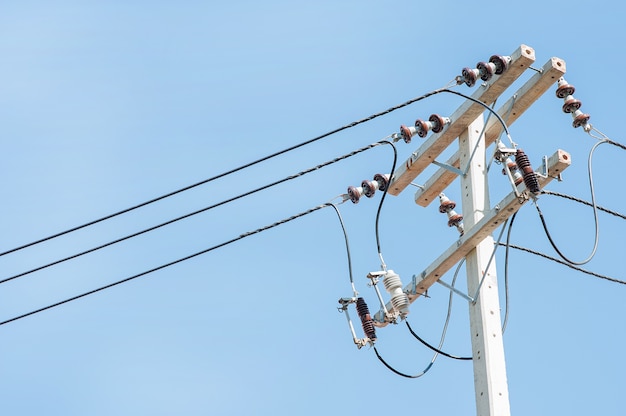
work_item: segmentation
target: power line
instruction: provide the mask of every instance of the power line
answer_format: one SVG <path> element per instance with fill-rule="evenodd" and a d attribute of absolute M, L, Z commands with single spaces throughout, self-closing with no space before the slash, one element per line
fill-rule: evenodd
<path fill-rule="evenodd" d="M 0 322 L 0 326 L 25 318 L 68 303 L 136 279 L 141 277 L 191 259 L 228 245 L 252 235 L 260 233 L 289 222 L 329 206 L 334 207 L 336 212 L 339 213 L 335 205 L 331 203 L 324 203 L 308 210 L 284 219 L 256 230 L 244 233 L 237 237 L 217 245 L 173 261 L 164 264 L 134 275 L 83 293 L 52 304 L 14 317 Z"/>
<path fill-rule="evenodd" d="M 557 196 L 562 198 L 567 199 L 592 207 L 594 206 L 591 202 L 569 195 L 553 191 L 547 190 L 542 190 L 541 193 L 543 194 Z M 620 218 L 626 220 L 626 215 L 620 213 L 603 207 L 598 205 L 594 205 L 599 210 Z"/>
<path fill-rule="evenodd" d="M 193 184 L 165 194 L 119 211 L 74 227 L 14 248 L 0 253 L 0 257 L 7 255 L 62 236 L 99 223 L 146 206 L 183 192 L 219 179 L 273 158 L 297 149 L 358 125 L 365 123 L 381 116 L 385 115 L 419 101 L 446 90 L 444 87 L 430 92 L 364 118 L 350 123 L 308 140 L 240 166 Z"/>
<path fill-rule="evenodd" d="M 569 267 L 575 270 L 603 279 L 616 283 L 626 285 L 626 281 L 618 279 L 603 275 L 583 269 L 565 261 L 558 259 L 537 251 L 527 248 L 509 244 L 508 247 L 527 252 Z M 503 246 L 507 244 L 503 243 L 496 243 Z"/>
<path fill-rule="evenodd" d="M 389 144 L 389 141 L 380 141 L 361 148 L 300 172 L 263 186 L 201 209 L 195 211 L 131 234 L 78 253 L 35 268 L 0 280 L 0 284 L 4 283 L 59 264 L 82 256 L 130 239 L 172 224 L 237 200 L 277 185 L 300 177 L 356 155 L 365 151 L 383 144 Z"/>

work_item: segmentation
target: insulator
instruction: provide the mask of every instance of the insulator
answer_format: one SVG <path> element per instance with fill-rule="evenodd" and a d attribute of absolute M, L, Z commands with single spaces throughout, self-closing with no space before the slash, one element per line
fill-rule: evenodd
<path fill-rule="evenodd" d="M 557 99 L 558 98 L 565 99 L 568 95 L 573 95 L 575 91 L 575 87 L 572 85 L 568 84 L 566 80 L 564 78 L 560 78 L 558 81 L 558 86 L 556 92 Z"/>
<path fill-rule="evenodd" d="M 582 103 L 581 101 L 577 99 L 570 95 L 568 96 L 567 96 L 562 107 L 563 112 L 568 113 L 573 113 L 581 107 Z"/>
<path fill-rule="evenodd" d="M 374 196 L 375 192 L 379 187 L 379 185 L 377 181 L 371 181 L 363 180 L 361 186 L 363 190 L 363 194 L 367 197 L 370 198 Z"/>
<path fill-rule="evenodd" d="M 463 215 L 457 213 L 453 210 L 452 210 L 448 212 L 449 221 L 448 219 L 448 227 L 457 226 L 463 221 Z"/>
<path fill-rule="evenodd" d="M 507 166 L 512 175 L 514 180 L 514 184 L 517 186 L 518 185 L 523 181 L 523 177 L 521 173 L 519 172 L 517 164 L 513 161 L 509 159 L 507 161 Z M 506 175 L 506 171 L 503 167 L 502 171 L 502 175 Z"/>
<path fill-rule="evenodd" d="M 579 110 L 576 110 L 572 115 L 573 119 L 573 123 L 572 124 L 574 128 L 577 128 L 584 125 L 588 124 L 590 117 L 590 115 L 583 113 Z"/>
<path fill-rule="evenodd" d="M 493 64 L 495 67 L 495 75 L 499 75 L 506 71 L 511 60 L 511 57 L 509 56 L 492 55 L 489 60 L 490 64 Z"/>
<path fill-rule="evenodd" d="M 382 192 L 386 191 L 389 184 L 389 175 L 387 174 L 376 174 L 374 175 L 374 179 L 378 184 L 378 189 Z"/>
<path fill-rule="evenodd" d="M 444 194 L 440 195 L 440 199 L 441 203 L 439 207 L 439 211 L 440 213 L 444 213 L 448 212 L 456 207 L 456 203 L 453 201 L 449 200 Z"/>
<path fill-rule="evenodd" d="M 419 119 L 415 121 L 415 128 L 417 133 L 419 137 L 423 138 L 426 137 L 431 126 L 431 123 L 420 119 Z"/>
<path fill-rule="evenodd" d="M 443 117 L 437 114 L 433 114 L 429 117 L 429 121 L 431 122 L 431 130 L 436 133 L 438 133 L 442 131 L 445 125 L 449 123 L 450 119 L 446 117 Z"/>
<path fill-rule="evenodd" d="M 495 64 L 488 62 L 480 62 L 477 64 L 477 68 L 479 71 L 479 75 L 482 81 L 487 81 L 494 75 L 496 68 Z"/>
<path fill-rule="evenodd" d="M 462 78 L 465 83 L 468 87 L 473 87 L 475 84 L 480 75 L 478 69 L 472 69 L 467 67 L 462 69 Z"/>
<path fill-rule="evenodd" d="M 516 162 L 518 166 L 522 173 L 524 182 L 529 191 L 535 194 L 540 192 L 539 184 L 536 173 L 533 170 L 528 157 L 522 149 L 517 149 L 515 157 Z"/>
<path fill-rule="evenodd" d="M 408 127 L 404 125 L 400 125 L 400 130 L 401 136 L 405 142 L 406 143 L 410 143 L 412 138 L 416 133 L 417 135 L 417 131 L 415 127 Z"/>
<path fill-rule="evenodd" d="M 445 125 L 449 123 L 450 119 L 447 117 L 443 117 L 437 114 L 430 115 L 428 122 L 420 119 L 416 120 L 415 125 L 415 129 L 419 137 L 423 138 L 427 136 L 428 131 L 432 130 L 433 132 L 438 133 L 442 131 Z"/>
<path fill-rule="evenodd" d="M 347 190 L 350 198 L 351 202 L 355 203 L 355 204 L 359 202 L 360 198 L 363 194 L 363 189 L 364 188 L 360 187 L 349 186 Z"/>
<path fill-rule="evenodd" d="M 373 321 L 366 303 L 362 297 L 358 297 L 356 304 L 356 308 L 361 321 L 364 333 L 371 342 L 374 342 L 377 338 Z"/>
<path fill-rule="evenodd" d="M 391 270 L 388 270 L 383 279 L 383 283 L 386 289 L 391 296 L 391 302 L 395 311 L 403 318 L 407 316 L 409 312 L 409 305 L 410 303 L 407 294 L 402 291 L 402 283 L 399 276 Z"/>

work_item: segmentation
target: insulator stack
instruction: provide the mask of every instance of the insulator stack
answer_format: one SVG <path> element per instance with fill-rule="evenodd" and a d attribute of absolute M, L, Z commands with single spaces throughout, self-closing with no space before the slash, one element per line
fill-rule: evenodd
<path fill-rule="evenodd" d="M 389 183 L 389 174 L 376 174 L 372 181 L 367 180 L 363 180 L 360 187 L 349 186 L 347 191 L 350 199 L 355 204 L 359 202 L 360 198 L 364 195 L 369 198 L 373 197 L 376 191 L 379 190 L 384 192 L 387 188 Z"/>
<path fill-rule="evenodd" d="M 592 127 L 589 123 L 590 116 L 581 111 L 582 102 L 574 97 L 575 87 L 567 83 L 567 81 L 563 78 L 558 79 L 558 86 L 556 92 L 556 97 L 564 100 L 564 103 L 562 107 L 562 111 L 568 114 L 571 114 L 573 119 L 572 127 L 577 128 L 582 126 L 585 131 L 589 131 Z"/>
<path fill-rule="evenodd" d="M 427 121 L 419 119 L 415 121 L 415 129 L 418 136 L 422 138 L 426 137 L 429 131 L 431 130 L 435 133 L 438 133 L 442 131 L 445 125 L 450 123 L 450 119 L 436 114 L 432 114 Z"/>
<path fill-rule="evenodd" d="M 514 183 L 517 187 L 520 183 L 524 181 L 522 174 L 519 171 L 517 163 L 514 162 L 511 158 L 507 158 L 506 164 L 513 177 Z M 506 171 L 503 167 L 502 171 L 502 175 L 506 175 Z"/>
<path fill-rule="evenodd" d="M 371 316 L 367 305 L 362 297 L 358 297 L 356 304 L 357 311 L 360 318 L 365 336 L 373 343 L 377 338 L 373 320 Z"/>
<path fill-rule="evenodd" d="M 476 66 L 476 68 L 463 68 L 460 81 L 465 83 L 469 87 L 473 87 L 479 78 L 484 81 L 490 80 L 495 75 L 499 75 L 506 71 L 511 60 L 510 56 L 491 55 L 489 62 L 479 62 Z"/>
<path fill-rule="evenodd" d="M 401 279 L 398 274 L 394 273 L 393 270 L 388 270 L 383 279 L 383 283 L 387 291 L 391 296 L 391 303 L 396 314 L 403 318 L 407 316 L 409 312 L 409 305 L 410 303 L 407 294 L 403 292 Z"/>
<path fill-rule="evenodd" d="M 529 191 L 535 194 L 539 193 L 540 191 L 537 175 L 532 168 L 528 157 L 522 149 L 517 149 L 516 153 L 515 158 L 518 168 L 522 173 L 524 182 Z"/>
<path fill-rule="evenodd" d="M 456 202 L 452 201 L 446 196 L 442 192 L 439 196 L 440 200 L 440 204 L 439 209 L 440 213 L 446 213 L 448 218 L 448 226 L 450 227 L 455 226 L 462 236 L 464 232 L 463 222 L 463 215 L 457 213 L 454 209 L 456 206 Z"/>

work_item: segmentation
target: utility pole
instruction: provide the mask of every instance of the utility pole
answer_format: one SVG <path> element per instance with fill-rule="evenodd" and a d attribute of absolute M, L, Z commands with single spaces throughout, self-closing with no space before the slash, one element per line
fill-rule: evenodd
<path fill-rule="evenodd" d="M 495 248 L 493 238 L 490 234 L 466 255 L 466 268 L 469 294 L 475 299 L 469 302 L 470 328 L 475 385 L 477 415 L 491 415 L 506 416 L 510 415 L 510 409 L 503 340 L 501 327 L 500 310 L 495 261 L 492 257 Z M 462 203 L 465 227 L 470 228 L 483 218 L 485 210 L 490 208 L 487 176 L 485 140 L 480 134 L 484 125 L 482 114 L 459 136 L 460 166 L 467 166 L 467 173 L 461 176 Z"/>
<path fill-rule="evenodd" d="M 402 289 L 410 304 L 436 283 L 449 287 L 439 279 L 460 261 L 465 259 L 468 283 L 468 295 L 455 291 L 469 302 L 470 324 L 477 416 L 509 416 L 510 410 L 496 271 L 493 232 L 500 227 L 527 202 L 536 196 L 529 187 L 529 183 L 542 187 L 560 175 L 571 163 L 570 154 L 558 148 L 551 157 L 545 157 L 539 169 L 516 174 L 519 181 L 515 181 L 510 170 L 506 167 L 513 190 L 493 207 L 489 200 L 487 169 L 487 147 L 497 142 L 503 130 L 501 119 L 509 126 L 545 92 L 559 80 L 565 72 L 565 62 L 558 58 L 551 58 L 496 111 L 499 117 L 489 117 L 485 123 L 483 114 L 510 85 L 535 62 L 534 48 L 521 44 L 509 57 L 496 56 L 495 63 L 506 62 L 505 69 L 490 74 L 472 95 L 449 117 L 431 116 L 432 124 L 416 122 L 415 128 L 401 127 L 402 135 L 408 143 L 415 133 L 425 138 L 424 130 L 432 129 L 434 133 L 402 164 L 390 180 L 388 192 L 397 196 L 432 163 L 441 168 L 427 180 L 415 196 L 416 203 L 424 207 L 430 205 L 456 178 L 460 178 L 462 198 L 463 226 L 460 238 L 420 273 L 414 275 L 412 281 Z M 389 314 L 398 304 L 387 302 L 373 317 L 374 326 L 382 327 L 394 321 L 398 315 Z M 473 86 L 479 73 L 479 68 L 489 64 L 479 63 L 476 70 L 465 68 L 462 72 L 467 84 Z M 459 149 L 445 162 L 439 162 L 435 159 L 458 138 Z M 515 149 L 503 148 L 501 162 L 515 154 Z M 446 211 L 451 219 L 448 224 L 459 224 L 452 220 L 450 211 Z"/>

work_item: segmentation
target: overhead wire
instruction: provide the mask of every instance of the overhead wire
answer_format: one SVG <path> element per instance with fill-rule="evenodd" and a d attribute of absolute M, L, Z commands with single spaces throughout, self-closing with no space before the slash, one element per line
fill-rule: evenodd
<path fill-rule="evenodd" d="M 378 255 L 381 262 L 381 266 L 382 270 L 387 271 L 387 268 L 383 258 L 381 247 L 379 229 L 379 224 L 382 207 L 385 200 L 386 194 L 387 196 L 389 186 L 387 186 L 383 192 L 381 199 L 379 203 L 376 215 L 375 222 L 375 235 Z M 395 172 L 397 161 L 397 147 L 391 142 L 387 141 L 385 142 L 392 147 L 394 154 L 391 170 L 389 174 L 390 181 L 393 176 Z"/>
<path fill-rule="evenodd" d="M 256 188 L 252 190 L 192 212 L 153 226 L 120 238 L 111 241 L 92 248 L 23 272 L 1 279 L 0 278 L 0 285 L 7 282 L 62 263 L 97 251 L 102 249 L 172 224 L 210 210 L 270 188 L 277 185 L 300 177 L 356 155 L 375 147 L 389 143 L 386 141 L 380 141 L 363 147 L 318 165 L 263 186 Z"/>
<path fill-rule="evenodd" d="M 589 206 L 593 207 L 593 204 L 590 202 L 573 196 L 561 193 L 554 191 L 546 190 L 542 190 L 541 193 L 546 195 L 550 195 L 557 196 L 562 198 L 571 200 Z M 601 206 L 596 204 L 596 208 L 600 211 L 607 213 L 622 219 L 626 220 L 626 215 L 622 214 L 618 212 Z"/>
<path fill-rule="evenodd" d="M 609 281 L 615 283 L 626 285 L 626 281 L 604 275 L 583 269 L 563 260 L 553 257 L 541 252 L 525 247 L 509 244 L 508 247 L 527 252 L 566 266 L 572 269 L 595 277 Z M 503 246 L 507 244 L 504 243 L 496 243 Z"/>
<path fill-rule="evenodd" d="M 581 261 L 575 261 L 570 259 L 566 256 L 563 253 L 556 244 L 548 229 L 546 221 L 540 208 L 536 200 L 534 202 L 542 224 L 545 233 L 552 247 L 563 260 L 575 265 L 583 265 L 589 262 L 594 256 L 597 250 L 599 242 L 599 231 L 598 210 L 596 206 L 592 164 L 593 155 L 598 146 L 608 142 L 605 140 L 601 140 L 594 144 L 594 145 L 590 151 L 588 158 L 588 174 L 592 206 L 594 219 L 595 231 L 594 243 L 591 251 L 587 258 Z"/>
<path fill-rule="evenodd" d="M 287 223 L 327 207 L 333 207 L 340 219 L 346 240 L 346 246 L 348 247 L 347 239 L 339 211 L 335 204 L 329 202 L 314 207 L 307 210 L 271 224 L 242 234 L 237 237 L 192 254 L 147 270 L 97 288 L 48 305 L 0 322 L 0 326 L 46 311 L 77 300 L 117 286 L 166 268 L 170 267 L 223 247 L 248 237 L 268 230 Z"/>
<path fill-rule="evenodd" d="M 453 292 L 450 291 L 448 303 L 447 315 L 441 335 L 439 348 L 431 345 L 417 334 L 412 328 L 407 319 L 405 323 L 410 333 L 425 346 L 433 351 L 446 357 L 458 360 L 473 360 L 472 356 L 466 357 L 453 355 L 446 352 L 441 349 L 446 335 L 451 315 L 453 296 Z M 450 286 L 454 288 L 460 269 L 466 260 L 464 258 L 458 265 L 456 269 Z"/>
<path fill-rule="evenodd" d="M 231 169 L 198 182 L 124 209 L 88 222 L 28 243 L 13 248 L 0 253 L 0 257 L 22 250 L 91 226 L 146 206 L 197 187 L 225 177 L 271 159 L 313 143 L 330 136 L 351 128 L 410 105 L 441 92 L 446 88 L 440 88 L 427 93 L 373 114 L 367 117 L 355 121 L 300 143 L 270 154 L 235 168 Z"/>

